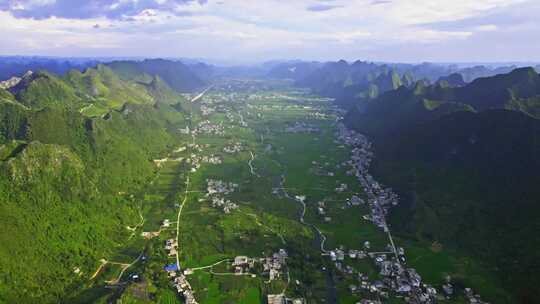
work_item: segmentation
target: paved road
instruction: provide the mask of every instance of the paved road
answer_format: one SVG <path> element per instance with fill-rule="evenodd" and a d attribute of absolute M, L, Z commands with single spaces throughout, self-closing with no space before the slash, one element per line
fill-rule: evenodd
<path fill-rule="evenodd" d="M 192 99 L 191 98 L 191 103 L 195 103 L 196 102 L 204 96 L 209 90 L 213 88 L 213 85 L 210 86 L 198 95 L 196 96 Z"/>

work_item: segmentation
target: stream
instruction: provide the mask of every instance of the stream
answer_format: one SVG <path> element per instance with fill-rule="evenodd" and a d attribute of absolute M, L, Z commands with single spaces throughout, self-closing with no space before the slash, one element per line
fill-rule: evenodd
<path fill-rule="evenodd" d="M 297 203 L 301 204 L 302 208 L 299 213 L 298 221 L 302 224 L 309 227 L 313 230 L 315 235 L 314 242 L 314 246 L 322 252 L 323 254 L 328 252 L 324 249 L 324 245 L 327 238 L 315 225 L 305 222 L 304 218 L 306 210 L 306 206 L 305 202 L 296 199 L 290 196 L 286 190 L 284 186 L 285 182 L 285 173 L 281 174 L 280 189 L 283 196 Z M 338 302 L 336 283 L 334 277 L 331 265 L 327 264 L 322 270 L 325 272 L 326 288 L 326 303 L 337 304 Z"/>

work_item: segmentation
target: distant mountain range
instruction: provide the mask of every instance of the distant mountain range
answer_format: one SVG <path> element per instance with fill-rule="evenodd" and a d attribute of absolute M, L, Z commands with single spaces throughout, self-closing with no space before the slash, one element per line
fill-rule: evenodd
<path fill-rule="evenodd" d="M 456 65 L 441 65 L 428 63 L 418 64 L 386 64 L 358 61 L 351 63 L 341 60 L 341 61 L 324 63 L 295 61 L 277 64 L 270 69 L 267 76 L 273 78 L 286 78 L 294 80 L 298 86 L 310 88 L 316 93 L 326 96 L 336 98 L 338 103 L 347 108 L 363 100 L 375 98 L 388 91 L 396 89 L 401 86 L 410 87 L 417 81 L 422 80 L 429 84 L 444 80 L 448 86 L 461 86 L 478 78 L 487 77 L 510 72 L 517 66 L 508 66 L 493 68 L 482 65 L 464 68 L 460 68 Z"/>
<path fill-rule="evenodd" d="M 79 59 L 59 58 L 35 57 L 0 57 L 0 81 L 8 80 L 9 78 L 22 75 L 28 71 L 35 71 L 44 70 L 54 74 L 61 75 L 69 71 L 75 69 L 81 71 L 85 70 L 87 68 L 95 66 L 99 61 L 95 59 Z"/>
<path fill-rule="evenodd" d="M 476 79 L 465 86 L 457 76 L 448 76 L 433 84 L 420 80 L 410 87 L 402 86 L 371 100 L 366 100 L 353 106 L 344 120 L 351 127 L 369 136 L 375 143 L 377 157 L 373 166 L 375 171 L 384 182 L 396 188 L 402 197 L 402 202 L 393 212 L 391 224 L 405 236 L 440 243 L 454 250 L 481 258 L 514 294 L 519 303 L 535 303 L 540 301 L 538 289 L 540 267 L 536 262 L 540 257 L 540 240 L 536 234 L 540 229 L 540 192 L 537 186 L 540 180 L 540 76 L 533 68 L 518 68 L 506 74 Z"/>

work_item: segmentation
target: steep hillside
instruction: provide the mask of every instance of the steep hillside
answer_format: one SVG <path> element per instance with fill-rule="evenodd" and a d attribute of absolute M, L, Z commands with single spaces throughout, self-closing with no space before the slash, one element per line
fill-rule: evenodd
<path fill-rule="evenodd" d="M 129 231 L 125 227 L 138 221 L 137 206 L 130 196 L 121 193 L 135 193 L 153 177 L 155 168 L 151 160 L 169 149 L 179 141 L 174 132 L 185 115 L 171 106 L 185 100 L 155 77 L 148 85 L 124 81 L 107 67 L 99 66 L 84 72 L 72 71 L 63 79 L 44 72 L 36 73 L 8 91 L 0 90 L 0 221 L 4 228 L 0 235 L 0 241 L 4 244 L 0 250 L 0 303 L 15 303 L 23 293 L 29 302 L 58 303 L 79 293 L 103 257 L 115 254 L 118 246 L 128 238 Z M 99 107 L 100 113 L 88 113 L 89 107 Z"/>
<path fill-rule="evenodd" d="M 350 111 L 345 119 L 348 125 L 369 135 L 375 144 L 377 158 L 372 167 L 382 181 L 398 190 L 402 197 L 400 205 L 394 209 L 391 221 L 394 230 L 406 237 L 441 243 L 449 248 L 484 261 L 499 277 L 513 294 L 516 300 L 501 300 L 501 303 L 536 303 L 540 298 L 537 290 L 538 280 L 538 250 L 540 242 L 536 232 L 540 227 L 540 193 L 536 185 L 540 182 L 540 144 L 540 121 L 536 119 L 539 82 L 538 75 L 531 69 L 518 69 L 508 74 L 478 79 L 463 87 L 450 87 L 442 81 L 432 86 L 421 82 L 411 89 L 401 87 Z"/>
<path fill-rule="evenodd" d="M 0 266 L 2 270 L 0 277 L 0 302 L 9 303 L 19 302 L 23 294 L 26 302 L 57 302 L 72 291 L 70 286 L 83 280 L 94 266 L 96 261 L 114 248 L 113 244 L 125 235 L 123 226 L 134 213 L 125 202 L 108 195 L 101 194 L 92 180 L 85 173 L 86 169 L 82 160 L 68 148 L 56 145 L 44 145 L 36 141 L 15 150 L 21 150 L 0 164 L 0 220 L 3 228 L 0 238 L 2 245 L 0 249 Z"/>
<path fill-rule="evenodd" d="M 331 62 L 324 65 L 308 75 L 296 82 L 297 86 L 311 88 L 315 93 L 330 97 L 335 98 L 337 103 L 346 108 L 352 107 L 361 101 L 370 100 L 390 90 L 396 89 L 403 85 L 408 86 L 413 83 L 413 76 L 409 73 L 404 73 L 401 75 L 388 66 L 359 61 L 350 64 L 343 60 L 338 62 Z"/>
<path fill-rule="evenodd" d="M 71 71 L 66 75 L 65 79 L 68 84 L 76 90 L 78 95 L 83 99 L 91 103 L 100 103 L 111 108 L 119 108 L 126 103 L 133 103 L 137 104 L 152 103 L 153 100 L 146 90 L 134 83 L 125 82 L 108 67 L 103 65 L 98 65 L 97 67 L 88 69 L 82 73 L 75 70 Z"/>
<path fill-rule="evenodd" d="M 494 76 L 498 74 L 504 74 L 508 73 L 517 68 L 516 66 L 508 66 L 492 67 L 481 65 L 476 66 L 468 67 L 460 69 L 454 72 L 462 74 L 466 82 L 471 82 L 478 78 L 489 77 Z"/>
<path fill-rule="evenodd" d="M 444 80 L 432 85 L 422 82 L 417 82 L 415 86 L 410 88 L 402 87 L 396 90 L 387 92 L 378 98 L 357 104 L 348 115 L 349 123 L 371 135 L 383 133 L 394 134 L 413 125 L 425 122 L 455 111 L 481 111 L 489 109 L 507 109 L 519 111 L 535 117 L 540 117 L 540 76 L 531 68 L 515 69 L 510 73 L 487 78 L 480 78 L 465 86 L 452 87 Z"/>
<path fill-rule="evenodd" d="M 348 113 L 346 119 L 351 127 L 361 130 L 368 135 L 373 136 L 383 135 L 387 136 L 399 134 L 405 128 L 413 126 L 427 121 L 436 119 L 453 112 L 458 111 L 474 111 L 474 108 L 466 104 L 457 102 L 445 102 L 440 100 L 430 99 L 426 91 L 435 91 L 442 95 L 449 88 L 441 86 L 441 84 L 426 87 L 421 81 L 412 89 L 402 87 L 396 90 L 390 91 L 371 101 L 367 101 L 351 109 Z"/>
<path fill-rule="evenodd" d="M 520 100 L 521 96 L 514 103 L 514 88 L 510 88 L 512 81 L 522 78 L 519 74 L 531 74 L 535 71 L 531 68 L 518 69 L 514 66 L 498 67 L 480 66 L 461 68 L 456 65 L 444 65 L 427 63 L 417 64 L 408 64 L 390 63 L 386 64 L 358 61 L 351 63 L 342 60 L 337 62 L 319 63 L 309 63 L 303 62 L 278 65 L 272 70 L 271 77 L 295 79 L 297 86 L 309 88 L 318 94 L 334 98 L 337 104 L 347 109 L 365 103 L 401 86 L 412 88 L 417 81 L 456 89 L 451 91 L 453 99 L 443 98 L 443 101 L 463 103 L 467 103 L 475 107 L 474 103 L 481 103 L 483 99 L 494 99 L 489 96 L 476 95 L 469 90 L 476 90 L 475 85 L 470 86 L 468 90 L 456 88 L 465 87 L 469 83 L 475 81 L 481 87 L 491 87 L 511 89 L 510 96 L 505 96 L 505 101 L 508 101 L 507 107 L 525 109 L 537 104 L 536 100 Z M 499 80 L 506 83 L 485 82 L 481 81 L 482 77 L 493 80 L 493 76 L 511 72 L 507 80 Z M 437 100 L 441 98 L 437 95 L 428 97 L 429 100 Z M 502 91 L 492 93 L 502 95 Z M 475 101 L 469 100 L 472 98 L 478 99 Z M 536 111 L 530 114 L 537 115 Z"/>
<path fill-rule="evenodd" d="M 491 77 L 477 79 L 465 87 L 455 89 L 455 98 L 468 104 L 480 110 L 492 108 L 506 108 L 516 110 L 520 110 L 534 116 L 538 117 L 540 104 L 540 77 L 533 68 L 519 68 L 507 74 L 502 74 Z"/>
<path fill-rule="evenodd" d="M 35 108 L 52 107 L 75 107 L 83 100 L 76 94 L 76 90 L 56 76 L 44 71 L 41 71 L 36 73 L 30 74 L 22 79 L 17 85 L 8 90 L 16 97 L 17 101 L 26 106 Z"/>
<path fill-rule="evenodd" d="M 408 130 L 394 142 L 378 142 L 379 156 L 374 166 L 378 175 L 382 177 L 384 182 L 395 187 L 402 196 L 401 205 L 394 209 L 391 219 L 394 230 L 404 235 L 426 241 L 441 243 L 448 247 L 482 260 L 494 271 L 514 295 L 519 303 L 536 303 L 540 298 L 537 287 L 540 282 L 536 274 L 540 271 L 538 263 L 540 243 L 537 232 L 540 228 L 540 192 L 537 186 L 540 181 L 540 162 L 538 158 L 540 154 L 540 122 L 521 113 L 504 110 L 490 110 L 478 114 L 467 112 L 455 113 Z"/>
<path fill-rule="evenodd" d="M 458 87 L 464 86 L 467 84 L 464 80 L 462 74 L 456 73 L 454 73 L 447 76 L 440 77 L 437 81 L 437 83 L 441 83 L 443 86 Z"/>

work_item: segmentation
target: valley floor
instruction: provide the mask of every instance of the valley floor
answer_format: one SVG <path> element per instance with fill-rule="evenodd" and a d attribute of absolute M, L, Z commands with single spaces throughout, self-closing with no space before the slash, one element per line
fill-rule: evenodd
<path fill-rule="evenodd" d="M 133 232 L 126 246 L 118 249 L 118 255 L 96 262 L 96 271 L 89 275 L 89 289 L 75 301 L 105 303 L 121 299 L 121 303 L 269 303 L 331 303 L 355 303 L 365 300 L 388 303 L 404 303 L 409 299 L 425 304 L 435 299 L 442 303 L 468 303 L 472 297 L 465 288 L 471 288 L 484 299 L 494 303 L 508 296 L 481 263 L 448 250 L 439 244 L 426 244 L 392 235 L 388 227 L 373 219 L 378 196 L 373 196 L 373 190 L 361 185 L 351 165 L 352 150 L 359 147 L 346 143 L 349 134 L 339 133 L 339 119 L 342 114 L 329 100 L 285 87 L 269 89 L 256 82 L 233 82 L 216 86 L 193 99 L 187 129 L 177 130 L 184 143 L 156 162 L 156 178 L 139 193 L 133 193 L 134 198 L 140 205 L 140 218 L 133 218 L 133 225 L 126 228 Z M 437 289 L 437 295 L 427 290 L 399 291 L 388 287 L 393 279 L 382 273 L 381 267 L 390 267 L 397 262 L 404 270 L 414 268 L 422 278 L 422 282 Z M 449 297 L 444 296 L 443 287 L 450 282 L 453 291 Z M 407 271 L 405 285 L 412 285 L 414 275 Z M 430 295 L 428 300 L 419 299 L 422 292 Z"/>

